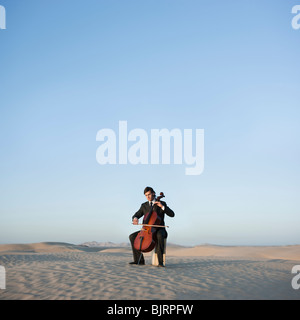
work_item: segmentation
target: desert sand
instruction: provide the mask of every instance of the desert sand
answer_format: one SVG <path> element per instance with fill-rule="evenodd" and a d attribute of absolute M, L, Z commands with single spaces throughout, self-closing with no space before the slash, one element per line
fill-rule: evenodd
<path fill-rule="evenodd" d="M 10 300 L 41 299 L 52 300 L 57 299 L 144 300 L 171 300 L 188 299 L 192 300 L 215 299 L 300 299 L 300 290 L 294 290 L 290 284 L 295 274 L 290 273 L 294 265 L 300 265 L 300 245 L 288 246 L 260 246 L 256 247 L 203 245 L 194 247 L 184 247 L 173 245 L 167 246 L 166 268 L 158 268 L 151 265 L 151 253 L 146 254 L 146 265 L 142 266 L 128 264 L 132 259 L 131 249 L 127 247 L 114 248 L 96 247 L 89 247 L 64 243 L 47 242 L 47 243 L 0 245 L 0 265 L 5 267 L 6 273 L 6 290 L 0 290 L 0 300 Z"/>

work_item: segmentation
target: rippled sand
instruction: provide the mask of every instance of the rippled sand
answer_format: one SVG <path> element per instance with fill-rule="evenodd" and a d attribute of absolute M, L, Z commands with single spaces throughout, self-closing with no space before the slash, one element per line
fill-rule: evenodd
<path fill-rule="evenodd" d="M 111 249 L 89 248 L 67 244 L 44 243 L 29 245 L 0 245 L 0 264 L 6 268 L 6 290 L 0 290 L 0 299 L 135 299 L 142 300 L 165 299 L 169 300 L 184 299 L 300 299 L 300 290 L 294 290 L 291 285 L 291 281 L 294 276 L 291 272 L 292 267 L 300 264 L 300 246 L 276 247 L 234 247 L 200 246 L 192 248 L 169 247 L 167 253 L 166 268 L 158 268 L 150 264 L 151 258 L 150 254 L 146 255 L 146 266 L 128 265 L 132 258 L 130 248 L 115 248 Z"/>

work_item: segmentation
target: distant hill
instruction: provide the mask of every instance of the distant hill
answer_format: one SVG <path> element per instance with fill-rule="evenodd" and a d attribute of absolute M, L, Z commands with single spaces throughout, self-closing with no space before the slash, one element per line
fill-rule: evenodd
<path fill-rule="evenodd" d="M 102 242 L 92 241 L 90 242 L 85 242 L 79 245 L 82 245 L 80 246 L 93 247 L 130 247 L 130 245 L 129 243 L 121 242 L 123 243 L 106 242 Z"/>
<path fill-rule="evenodd" d="M 114 248 L 118 247 L 118 248 L 122 247 L 123 248 L 132 246 L 130 244 L 130 243 L 123 242 L 121 243 L 116 243 L 108 241 L 109 242 L 103 242 L 91 241 L 89 242 L 85 242 L 81 244 L 79 244 L 80 246 L 93 247 L 99 247 Z M 192 247 L 190 246 L 184 246 L 168 242 L 167 241 L 167 246 L 170 247 L 179 247 L 183 248 Z"/>

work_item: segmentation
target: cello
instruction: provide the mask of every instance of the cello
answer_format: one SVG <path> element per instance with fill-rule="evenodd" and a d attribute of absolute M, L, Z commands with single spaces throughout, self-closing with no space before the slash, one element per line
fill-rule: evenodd
<path fill-rule="evenodd" d="M 156 242 L 156 228 L 161 227 L 166 227 L 168 226 L 160 225 L 162 219 L 158 216 L 156 209 L 157 209 L 157 205 L 155 203 L 149 212 L 145 217 L 143 222 L 141 231 L 138 234 L 135 239 L 134 244 L 135 249 L 141 252 L 141 253 L 145 252 L 149 252 L 153 250 L 155 248 Z M 154 200 L 159 202 L 161 198 L 165 197 L 162 191 L 159 196 Z"/>

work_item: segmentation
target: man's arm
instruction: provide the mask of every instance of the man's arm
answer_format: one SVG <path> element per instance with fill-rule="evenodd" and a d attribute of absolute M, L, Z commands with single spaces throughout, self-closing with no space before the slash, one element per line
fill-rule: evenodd
<path fill-rule="evenodd" d="M 142 209 L 142 204 L 140 208 L 132 217 L 132 220 L 135 218 L 139 219 L 140 218 L 144 215 L 144 213 Z"/>
<path fill-rule="evenodd" d="M 161 201 L 163 207 L 162 208 L 162 212 L 166 214 L 171 217 L 174 217 L 175 215 L 175 214 L 172 209 L 171 209 L 167 206 L 166 202 Z"/>

